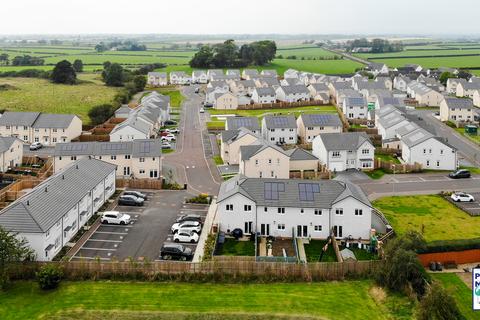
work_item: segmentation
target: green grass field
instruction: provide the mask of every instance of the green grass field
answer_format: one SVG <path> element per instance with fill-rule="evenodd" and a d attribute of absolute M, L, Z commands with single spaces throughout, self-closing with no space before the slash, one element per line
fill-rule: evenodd
<path fill-rule="evenodd" d="M 274 114 L 293 114 L 298 117 L 301 114 L 324 113 L 333 114 L 337 113 L 337 109 L 333 106 L 306 106 L 306 107 L 267 109 L 243 110 L 221 110 L 209 109 L 208 111 L 212 117 L 220 115 L 224 115 L 233 114 L 241 116 L 255 116 L 261 120 L 265 115 Z"/>
<path fill-rule="evenodd" d="M 446 273 L 443 274 L 433 274 L 433 279 L 441 282 L 444 287 L 452 294 L 456 301 L 459 308 L 465 319 L 479 319 L 479 313 L 472 310 L 472 291 L 456 274 Z"/>
<path fill-rule="evenodd" d="M 255 256 L 255 243 L 252 241 L 238 241 L 232 238 L 226 238 L 221 250 L 220 254 L 222 255 L 233 256 Z"/>
<path fill-rule="evenodd" d="M 92 106 L 111 102 L 118 89 L 108 87 L 98 82 L 95 76 L 83 76 L 79 78 L 89 82 L 76 85 L 65 85 L 53 84 L 47 80 L 30 78 L 0 78 L 0 84 L 8 84 L 16 89 L 4 91 L 0 94 L 0 108 L 12 111 L 37 111 L 51 113 L 69 113 L 78 114 L 85 124 L 89 123 L 88 112 Z"/>
<path fill-rule="evenodd" d="M 396 164 L 400 164 L 400 161 L 396 158 L 391 155 L 385 154 L 377 154 L 379 153 L 375 154 L 375 158 L 382 159 L 380 160 L 388 162 L 391 161 Z"/>
<path fill-rule="evenodd" d="M 59 289 L 49 292 L 40 291 L 37 284 L 32 282 L 16 282 L 9 292 L 0 292 L 0 312 L 2 320 L 47 319 L 117 319 L 267 319 L 410 319 L 412 315 L 412 304 L 406 297 L 381 293 L 381 289 L 375 288 L 371 281 L 361 281 L 329 282 L 306 284 L 302 283 L 282 284 L 222 284 L 106 282 L 63 282 Z"/>
<path fill-rule="evenodd" d="M 463 128 L 454 128 L 457 132 L 464 136 L 473 142 L 480 145 L 480 135 L 476 135 L 476 136 L 465 133 L 465 129 Z"/>
<path fill-rule="evenodd" d="M 398 196 L 381 198 L 373 202 L 374 207 L 382 211 L 397 233 L 401 234 L 409 230 L 416 230 L 423 234 L 427 242 L 442 240 L 452 240 L 480 238 L 480 219 L 472 217 L 438 195 L 419 195 L 417 196 Z"/>
<path fill-rule="evenodd" d="M 319 258 L 321 254 L 322 249 L 326 243 L 326 241 L 320 240 L 310 240 L 309 243 L 304 245 L 305 252 L 308 262 L 319 262 Z M 324 254 L 322 258 L 321 262 L 337 262 L 336 255 L 332 245 L 329 245 L 327 250 Z"/>

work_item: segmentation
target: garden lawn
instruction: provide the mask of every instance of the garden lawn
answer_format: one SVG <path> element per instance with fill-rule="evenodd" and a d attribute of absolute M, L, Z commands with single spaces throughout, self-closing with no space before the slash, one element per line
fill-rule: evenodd
<path fill-rule="evenodd" d="M 106 86 L 95 81 L 90 81 L 75 85 L 70 85 L 54 84 L 45 79 L 25 78 L 0 78 L 0 84 L 7 84 L 17 89 L 2 91 L 0 95 L 0 107 L 9 111 L 36 111 L 50 113 L 70 113 L 77 114 L 82 120 L 85 125 L 91 121 L 88 117 L 88 111 L 94 106 L 107 103 L 111 103 L 118 89 Z M 81 75 L 79 79 L 90 80 L 87 76 Z"/>
<path fill-rule="evenodd" d="M 400 160 L 399 162 L 398 158 L 391 156 L 393 155 L 385 154 L 380 154 L 376 153 L 375 156 L 375 158 L 381 159 L 382 161 L 387 162 L 391 161 L 396 164 L 400 164 Z"/>
<path fill-rule="evenodd" d="M 255 245 L 253 241 L 238 241 L 232 238 L 225 238 L 225 241 L 223 245 L 221 250 L 220 255 L 233 256 L 255 256 Z"/>
<path fill-rule="evenodd" d="M 374 169 L 376 170 L 365 171 L 365 174 L 369 176 L 372 179 L 377 180 L 383 177 L 386 173 L 383 169 Z"/>
<path fill-rule="evenodd" d="M 184 97 L 179 90 L 173 87 L 171 88 L 159 88 L 154 90 L 164 95 L 166 95 L 170 96 L 171 101 L 170 99 L 171 107 L 174 108 L 179 108 L 184 99 Z"/>
<path fill-rule="evenodd" d="M 444 287 L 448 289 L 453 296 L 456 301 L 459 308 L 465 319 L 479 319 L 479 313 L 472 310 L 472 291 L 456 274 L 450 273 L 443 273 L 441 274 L 432 274 L 433 279 L 440 281 Z"/>
<path fill-rule="evenodd" d="M 480 220 L 476 217 L 472 217 L 438 195 L 419 195 L 417 196 L 398 196 L 381 198 L 373 202 L 374 207 L 382 211 L 396 232 L 401 234 L 409 230 L 416 230 L 423 234 L 427 242 L 442 240 L 454 240 L 480 238 Z"/>
<path fill-rule="evenodd" d="M 454 128 L 457 132 L 473 142 L 480 145 L 480 135 L 472 135 L 465 133 L 464 128 Z"/>
<path fill-rule="evenodd" d="M 323 240 L 310 240 L 309 244 L 304 244 L 305 253 L 307 258 L 307 262 L 319 262 L 319 259 L 322 249 L 327 242 Z M 327 250 L 324 254 L 321 262 L 337 262 L 336 254 L 333 248 L 333 245 L 329 245 Z"/>
<path fill-rule="evenodd" d="M 63 282 L 59 289 L 48 292 L 41 292 L 35 282 L 16 282 L 9 291 L 0 293 L 0 312 L 2 320 L 47 319 L 142 319 L 153 318 L 182 319 L 203 319 L 202 314 L 211 313 L 213 319 L 223 319 L 225 314 L 231 319 L 275 319 L 275 316 L 284 315 L 289 319 L 326 319 L 397 319 L 410 313 L 410 303 L 405 297 L 387 295 L 386 301 L 381 301 L 372 293 L 373 282 L 368 280 L 360 281 L 330 282 L 313 283 L 229 284 L 102 282 Z"/>

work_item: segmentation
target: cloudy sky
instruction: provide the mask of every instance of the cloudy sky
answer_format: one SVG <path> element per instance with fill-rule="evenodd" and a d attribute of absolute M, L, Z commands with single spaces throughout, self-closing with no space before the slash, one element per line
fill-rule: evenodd
<path fill-rule="evenodd" d="M 194 0 L 61 0 L 15 0 L 1 2 L 0 34 L 30 34 L 130 33 L 221 34 L 263 34 L 270 33 L 293 34 L 303 33 L 314 34 L 439 34 L 480 34 L 480 24 L 478 20 L 480 5 L 479 0 L 349 0 Z"/>

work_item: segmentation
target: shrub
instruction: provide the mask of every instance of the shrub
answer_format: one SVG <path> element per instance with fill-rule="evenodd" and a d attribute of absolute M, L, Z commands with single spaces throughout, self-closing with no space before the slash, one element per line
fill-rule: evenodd
<path fill-rule="evenodd" d="M 93 107 L 88 113 L 88 115 L 91 120 L 92 124 L 96 125 L 99 124 L 103 123 L 113 116 L 114 114 L 114 109 L 112 105 L 108 104 L 103 104 Z"/>
<path fill-rule="evenodd" d="M 43 266 L 42 266 L 40 270 L 36 273 L 37 280 L 41 289 L 44 290 L 49 290 L 57 288 L 63 276 L 63 272 L 59 266 L 52 264 L 48 264 Z"/>
<path fill-rule="evenodd" d="M 205 242 L 204 248 L 203 261 L 206 261 L 211 260 L 215 249 L 216 241 L 217 237 L 217 233 L 210 233 L 207 238 Z"/>
<path fill-rule="evenodd" d="M 419 305 L 417 316 L 419 320 L 435 320 L 446 319 L 444 320 L 464 319 L 454 299 L 450 293 L 437 282 L 434 282 L 425 295 L 421 301 Z"/>
<path fill-rule="evenodd" d="M 432 253 L 439 252 L 460 251 L 476 249 L 480 249 L 480 238 L 474 238 L 472 239 L 448 240 L 435 241 L 428 243 L 426 247 L 419 251 L 419 253 Z"/>
<path fill-rule="evenodd" d="M 210 203 L 210 199 L 208 194 L 201 194 L 197 196 L 186 200 L 187 203 L 204 204 L 208 204 Z"/>

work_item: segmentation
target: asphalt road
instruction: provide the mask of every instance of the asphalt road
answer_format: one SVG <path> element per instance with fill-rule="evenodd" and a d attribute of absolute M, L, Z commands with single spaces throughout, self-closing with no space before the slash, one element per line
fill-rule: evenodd
<path fill-rule="evenodd" d="M 462 157 L 470 163 L 470 165 L 476 166 L 480 166 L 480 146 L 472 142 L 458 133 L 454 130 L 441 122 L 433 116 L 434 111 L 430 110 L 417 110 L 411 113 L 418 115 L 430 126 L 435 130 L 437 136 L 447 139 L 448 143 L 457 149 L 460 157 Z M 468 163 L 462 163 L 462 160 L 460 159 L 461 165 L 466 164 L 468 165 Z"/>
<path fill-rule="evenodd" d="M 176 152 L 164 155 L 164 163 L 167 165 L 176 169 L 176 179 L 179 184 L 187 183 L 189 190 L 198 193 L 218 194 L 219 187 L 222 180 L 212 160 L 204 154 L 212 151 L 212 143 L 207 131 L 204 119 L 205 115 L 199 113 L 203 99 L 201 95 L 195 93 L 195 86 L 183 87 L 182 92 L 186 98 L 182 105 L 182 114 L 179 127 L 181 131 L 177 139 L 177 145 Z"/>
<path fill-rule="evenodd" d="M 53 156 L 55 149 L 55 147 L 49 146 L 45 146 L 40 149 L 36 150 L 30 150 L 29 147 L 31 145 L 27 144 L 24 144 L 23 147 L 23 154 L 26 156 L 33 156 L 48 157 Z"/>

